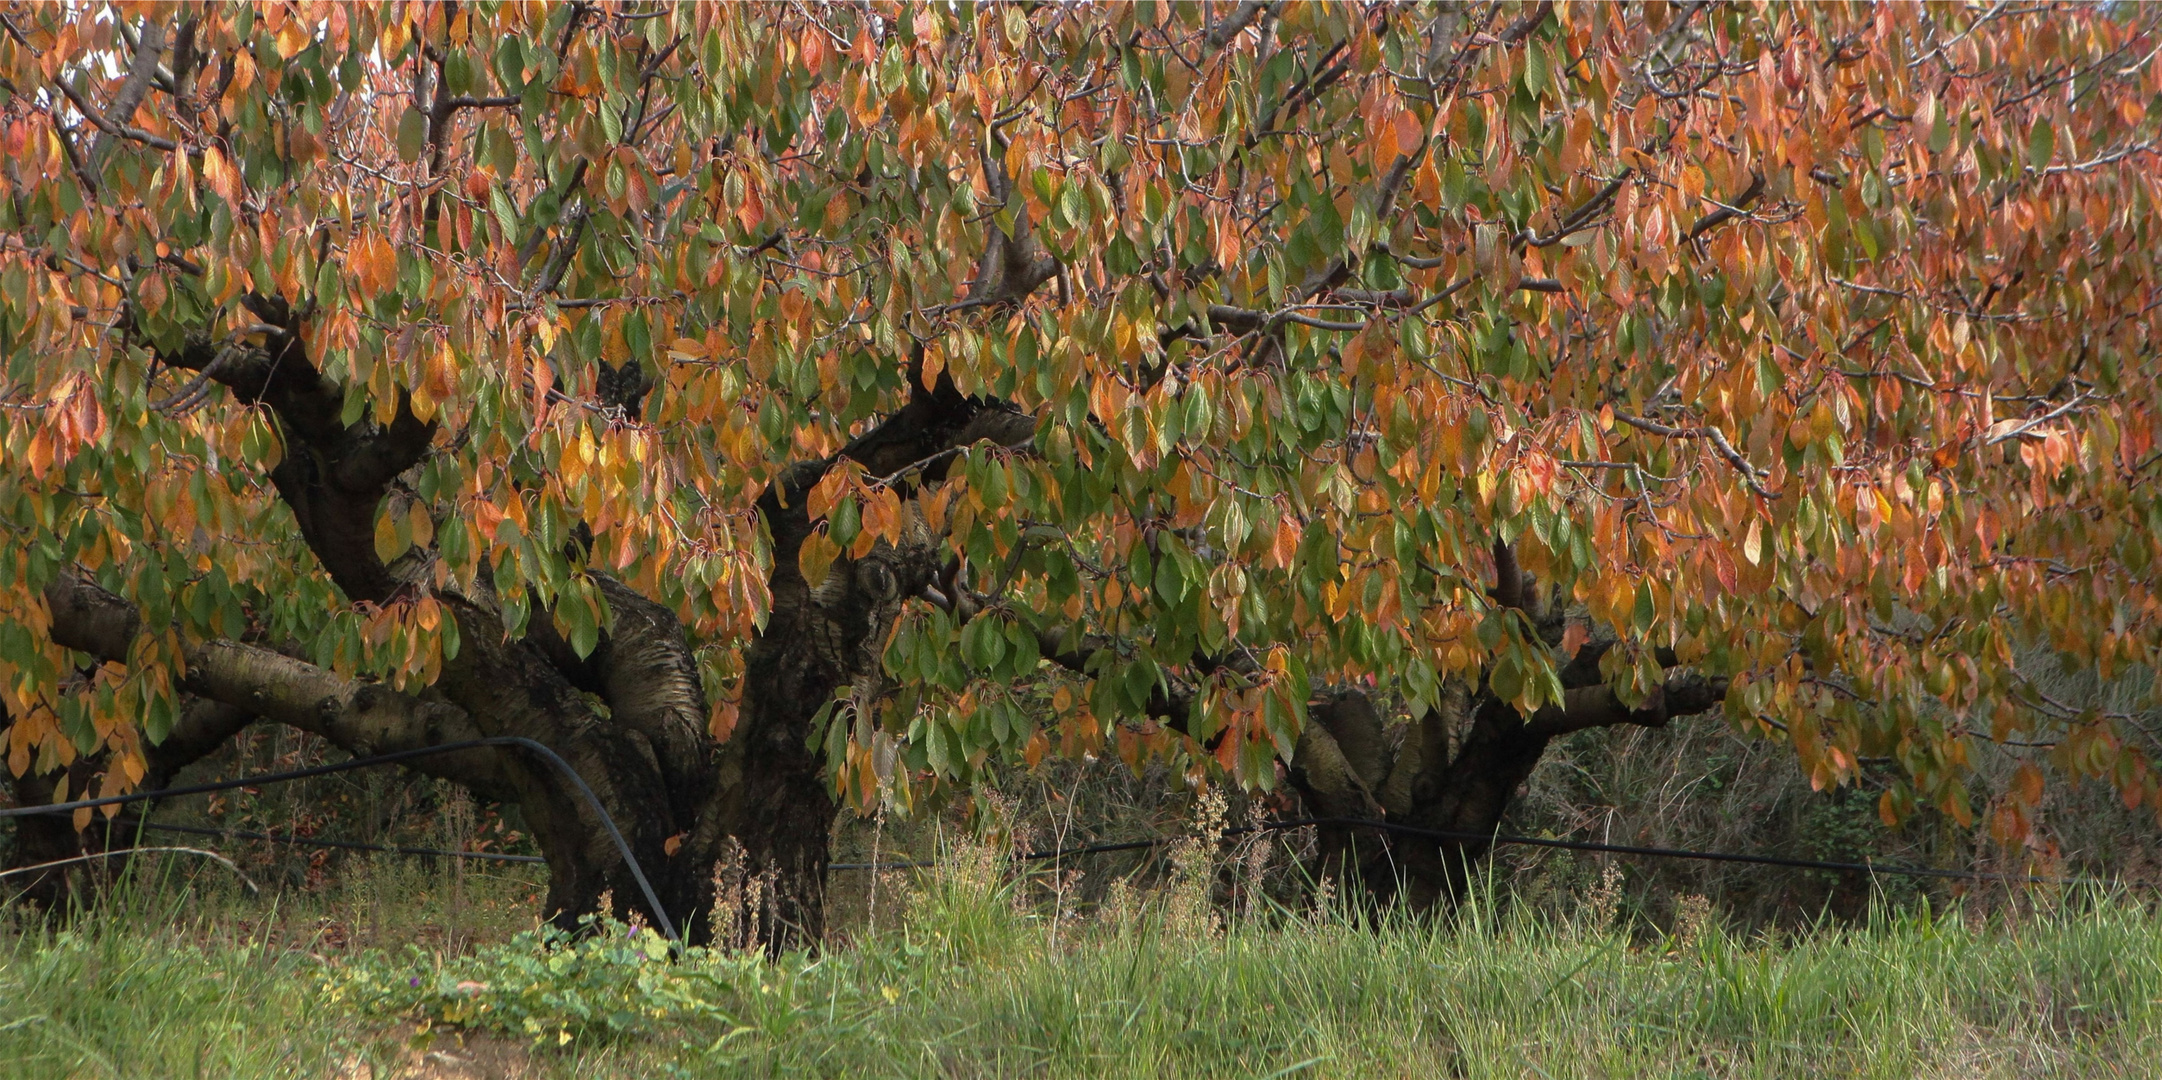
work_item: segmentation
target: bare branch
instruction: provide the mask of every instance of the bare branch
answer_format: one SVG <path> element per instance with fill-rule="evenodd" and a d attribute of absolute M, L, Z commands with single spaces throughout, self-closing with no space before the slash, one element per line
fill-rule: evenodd
<path fill-rule="evenodd" d="M 1503 43 L 1513 44 L 1521 41 L 1546 20 L 1553 10 L 1552 0 L 1540 0 L 1530 10 L 1504 30 L 1499 37 Z"/>
<path fill-rule="evenodd" d="M 1705 233 L 1716 227 L 1745 213 L 1748 206 L 1762 194 L 1766 185 L 1766 179 L 1762 171 L 1754 171 L 1749 186 L 1713 211 L 1701 217 L 1690 227 L 1685 236 L 1685 243 L 1692 243 Z"/>
<path fill-rule="evenodd" d="M 151 20 L 145 23 L 130 63 L 129 73 L 106 115 L 102 117 L 78 103 L 105 134 L 94 142 L 89 153 L 90 166 L 94 170 L 102 160 L 114 131 L 127 131 L 137 109 L 149 90 L 153 79 L 158 73 L 159 60 L 164 48 L 166 33 L 162 22 Z M 171 150 L 174 146 L 168 142 L 162 149 Z"/>
<path fill-rule="evenodd" d="M 99 114 L 65 79 L 54 80 L 64 96 L 102 133 L 139 142 L 157 149 L 169 152 L 177 148 L 177 143 L 135 128 L 116 123 Z M 95 161 L 98 145 L 102 144 L 102 140 L 94 144 L 92 154 Z"/>
<path fill-rule="evenodd" d="M 1616 419 L 1634 428 L 1669 438 L 1705 440 L 1731 465 L 1743 476 L 1745 482 L 1756 495 L 1768 499 L 1776 499 L 1780 495 L 1764 488 L 1760 480 L 1769 474 L 1757 468 L 1735 449 L 1724 433 L 1715 427 L 1677 428 L 1639 417 L 1617 412 Z"/>
<path fill-rule="evenodd" d="M 1219 49 L 1227 45 L 1239 34 L 1244 31 L 1268 5 L 1262 0 L 1242 0 L 1232 12 L 1210 29 L 1206 39 L 1210 48 Z"/>

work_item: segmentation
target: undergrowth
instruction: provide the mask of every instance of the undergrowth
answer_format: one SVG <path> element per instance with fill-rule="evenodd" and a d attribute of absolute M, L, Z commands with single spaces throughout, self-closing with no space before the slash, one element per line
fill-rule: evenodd
<path fill-rule="evenodd" d="M 323 950 L 293 934 L 276 945 L 231 934 L 229 914 L 136 902 L 58 930 L 23 929 L 0 941 L 0 1077 L 485 1075 L 430 1071 L 425 1049 L 488 1041 L 516 1048 L 489 1076 L 1514 1077 L 2147 1076 L 2162 1055 L 2162 915 L 2137 897 L 2088 893 L 1989 918 L 1919 904 L 1801 933 L 1737 934 L 1707 907 L 1659 933 L 1608 903 L 1559 916 L 1481 898 L 1445 922 L 1266 907 L 1233 918 L 1192 917 L 1201 873 L 1054 924 L 981 849 L 962 848 L 915 878 L 883 929 L 821 955 L 765 956 L 691 949 L 676 957 L 651 931 L 598 922 L 581 938 L 528 931 L 457 953 L 406 947 Z"/>

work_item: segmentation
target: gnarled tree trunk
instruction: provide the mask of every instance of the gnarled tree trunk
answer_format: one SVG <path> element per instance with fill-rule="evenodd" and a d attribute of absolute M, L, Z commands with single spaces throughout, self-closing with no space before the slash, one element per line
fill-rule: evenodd
<path fill-rule="evenodd" d="M 709 934 L 715 867 L 735 849 L 746 871 L 772 882 L 753 935 L 773 947 L 817 940 L 823 932 L 822 883 L 834 805 L 823 763 L 806 748 L 812 716 L 843 687 L 882 693 L 879 650 L 903 602 L 929 584 L 939 563 L 929 535 L 838 562 L 816 590 L 797 569 L 797 549 L 813 527 L 803 508 L 809 488 L 843 457 L 884 476 L 984 438 L 1010 443 L 1026 439 L 1035 421 L 996 403 L 966 398 L 943 380 L 834 458 L 789 467 L 760 504 L 773 540 L 771 617 L 748 653 L 741 717 L 732 738 L 719 742 L 706 732 L 705 702 L 684 629 L 672 612 L 613 579 L 595 573 L 615 620 L 591 654 L 581 659 L 541 616 L 521 639 L 510 640 L 485 574 L 466 592 L 435 590 L 463 643 L 432 686 L 412 694 L 334 673 L 263 644 L 212 640 L 189 650 L 185 688 L 210 716 L 252 716 L 306 730 L 359 757 L 492 736 L 527 737 L 557 752 L 578 772 L 622 833 L 672 921 L 694 940 Z M 383 565 L 369 541 L 375 510 L 397 475 L 417 461 L 433 434 L 404 408 L 390 425 L 341 424 L 333 406 L 343 391 L 316 376 L 296 344 L 282 357 L 257 357 L 260 368 L 228 364 L 217 376 L 245 396 L 270 403 L 298 449 L 272 475 L 319 559 L 349 599 L 385 604 L 409 588 L 403 565 Z M 552 918 L 569 926 L 611 895 L 619 915 L 644 908 L 640 891 L 593 808 L 567 779 L 527 751 L 485 748 L 414 759 L 410 767 L 520 807 L 552 871 L 546 906 Z M 104 659 L 123 659 L 142 628 L 135 607 L 72 571 L 47 588 L 55 641 Z M 35 821 L 17 847 L 26 856 L 80 853 L 72 823 Z M 185 728 L 171 748 L 201 756 L 223 737 Z M 18 797 L 39 801 L 51 794 L 30 778 Z M 209 355 L 171 357 L 179 366 L 210 366 Z M 937 482 L 943 462 L 923 467 L 920 479 Z"/>
<path fill-rule="evenodd" d="M 1391 736 L 1368 694 L 1340 688 L 1314 702 L 1291 761 L 1290 780 L 1316 816 L 1374 821 L 1463 836 L 1459 839 L 1439 839 L 1351 826 L 1321 828 L 1323 872 L 1350 879 L 1375 903 L 1399 900 L 1421 912 L 1460 897 L 1473 868 L 1491 851 L 1490 837 L 1552 740 L 1575 731 L 1626 724 L 1653 727 L 1718 706 L 1727 683 L 1685 670 L 1671 671 L 1664 686 L 1634 708 L 1624 704 L 1602 677 L 1599 659 L 1619 642 L 1604 630 L 1556 662 L 1565 698 L 1526 717 L 1486 687 L 1452 680 L 1442 690 L 1440 701 Z M 1565 613 L 1518 573 L 1509 547 L 1497 543 L 1495 596 L 1531 619 L 1549 648 L 1560 648 Z M 1660 657 L 1667 668 L 1678 667 L 1669 653 Z"/>

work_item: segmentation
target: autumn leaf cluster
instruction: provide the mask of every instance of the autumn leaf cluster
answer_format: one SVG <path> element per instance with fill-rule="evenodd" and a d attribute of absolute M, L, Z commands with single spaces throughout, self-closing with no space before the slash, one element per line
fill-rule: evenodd
<path fill-rule="evenodd" d="M 2155 16 L 2136 5 L 1266 5 L 562 5 L 499 3 L 9 5 L 0 55 L 0 693 L 16 773 L 109 748 L 121 788 L 174 717 L 185 642 L 240 637 L 289 647 L 330 668 L 423 688 L 461 644 L 435 593 L 492 589 L 512 636 L 542 618 L 584 653 L 611 620 L 593 571 L 617 574 L 692 626 L 718 734 L 731 727 L 744 649 L 763 625 L 775 572 L 820 582 L 837 562 L 932 533 L 989 602 L 971 619 L 913 600 L 886 646 L 887 699 L 834 709 L 820 739 L 847 791 L 964 783 L 989 761 L 1066 751 L 1165 755 L 1267 786 L 1320 686 L 1375 685 L 1415 714 L 1469 682 L 1532 714 L 1563 699 L 1556 668 L 1596 630 L 1621 637 L 1601 669 L 1627 702 L 1656 693 L 1669 660 L 1727 679 L 1731 721 L 1786 743 L 1820 786 L 1888 768 L 1887 820 L 1930 806 L 1968 822 L 1970 743 L 2023 747 L 2035 762 L 1990 810 L 2001 837 L 2027 834 L 2044 767 L 2101 780 L 2162 814 L 2153 713 L 2162 692 L 2157 233 L 2162 78 Z M 380 506 L 369 542 L 412 586 L 387 603 L 351 604 L 319 568 L 265 474 L 291 450 L 269 410 L 208 376 L 285 346 L 269 305 L 289 314 L 348 425 L 432 424 L 432 449 Z M 971 446 L 889 476 L 838 465 L 809 496 L 815 535 L 777 558 L 755 503 L 790 463 L 823 458 L 941 382 L 1035 416 L 1031 439 Z M 89 666 L 49 641 L 42 587 L 70 564 L 141 607 L 147 629 L 125 662 Z M 1497 541 L 1573 614 L 1559 648 L 1493 593 Z M 2104 708 L 2054 698 L 2036 677 L 2049 665 L 2137 681 L 2144 704 Z M 143 34 L 180 22 L 189 54 L 114 115 Z M 1051 629 L 1097 644 L 1082 670 L 1051 678 L 1039 645 Z M 1150 709 L 1173 686 L 1191 711 L 1174 726 Z"/>

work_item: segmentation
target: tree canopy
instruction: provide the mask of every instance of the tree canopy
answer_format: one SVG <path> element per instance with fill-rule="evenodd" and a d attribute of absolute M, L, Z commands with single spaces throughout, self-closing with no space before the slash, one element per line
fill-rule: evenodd
<path fill-rule="evenodd" d="M 1198 775 L 1413 818 L 1447 779 L 1435 763 L 1489 742 L 1532 760 L 1554 734 L 1720 708 L 1829 787 L 1883 764 L 1886 822 L 1932 807 L 1968 825 L 1971 740 L 2032 753 L 2014 788 L 1985 809 L 2000 839 L 2024 838 L 2049 774 L 2099 778 L 2162 814 L 2157 737 L 2135 714 L 2052 698 L 2023 664 L 2162 673 L 2162 549 L 2157 16 L 2139 5 L 1391 4 L 551 4 L 547 3 L 8 4 L 0 51 L 0 697 L 12 775 L 101 763 L 56 795 L 128 790 L 198 701 L 371 746 L 517 729 L 518 710 L 554 711 L 573 741 L 634 728 L 661 769 L 693 759 L 727 787 L 804 757 L 842 802 L 914 804 L 993 765 L 1060 752 L 1170 757 Z M 684 807 L 647 845 L 749 833 Z M 1393 719 L 1426 765 L 1396 769 L 1367 744 Z"/>

